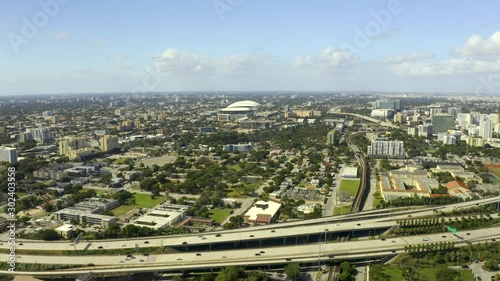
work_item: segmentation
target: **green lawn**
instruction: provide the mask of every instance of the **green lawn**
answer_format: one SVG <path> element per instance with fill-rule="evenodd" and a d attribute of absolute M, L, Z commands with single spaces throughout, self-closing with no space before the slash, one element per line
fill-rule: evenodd
<path fill-rule="evenodd" d="M 424 277 L 425 280 L 430 281 L 435 281 L 437 280 L 435 276 L 436 272 L 439 268 L 419 268 L 418 271 L 420 274 L 420 276 Z M 460 275 L 461 279 L 460 280 L 466 281 L 473 280 L 473 276 L 471 271 L 467 270 L 459 270 Z"/>
<path fill-rule="evenodd" d="M 158 196 L 153 199 L 152 199 L 150 194 L 142 194 L 136 193 L 134 196 L 136 201 L 136 205 L 139 207 L 144 208 L 150 208 L 155 206 L 163 201 L 165 201 L 167 197 L 165 196 Z"/>
<path fill-rule="evenodd" d="M 359 188 L 360 181 L 359 179 L 351 180 L 345 180 L 345 179 L 341 181 L 340 188 L 340 193 L 346 193 L 353 197 L 355 197 L 357 193 Z"/>
<path fill-rule="evenodd" d="M 167 197 L 165 196 L 159 196 L 152 199 L 150 194 L 142 194 L 136 193 L 135 195 L 134 193 L 135 202 L 137 202 L 133 205 L 123 205 L 113 210 L 112 211 L 115 216 L 120 216 L 125 214 L 134 209 L 139 208 L 150 208 L 155 206 L 161 202 L 165 201 Z"/>
<path fill-rule="evenodd" d="M 403 278 L 403 274 L 401 269 L 394 266 L 389 266 L 386 265 L 382 266 L 381 275 L 386 278 L 382 280 L 393 281 L 408 280 L 405 278 Z M 423 268 L 415 267 L 418 272 L 419 276 L 423 278 L 423 280 L 430 281 L 435 281 L 437 280 L 435 276 L 436 272 L 439 268 Z M 457 270 L 460 274 L 460 280 L 464 281 L 468 281 L 473 280 L 473 276 L 471 270 Z"/>
<path fill-rule="evenodd" d="M 350 212 L 351 206 L 343 206 L 339 207 L 334 207 L 334 210 L 333 215 L 339 215 L 346 214 Z"/>
<path fill-rule="evenodd" d="M 22 198 L 22 197 L 27 195 L 30 193 L 24 192 L 16 192 L 16 196 L 17 194 L 18 198 Z"/>
<path fill-rule="evenodd" d="M 229 165 L 227 166 L 228 170 L 236 171 L 240 171 L 242 168 L 237 164 L 232 164 L 234 165 Z"/>
<path fill-rule="evenodd" d="M 210 218 L 214 219 L 217 223 L 221 223 L 229 216 L 232 209 L 228 208 L 223 209 L 219 208 L 215 208 L 211 210 L 210 211 Z"/>
<path fill-rule="evenodd" d="M 262 182 L 252 183 L 242 182 L 240 183 L 244 186 L 239 186 L 239 183 L 237 187 L 228 188 L 228 197 L 237 198 L 246 198 L 248 197 L 248 193 L 252 193 L 253 192 L 258 188 L 261 183 Z"/>

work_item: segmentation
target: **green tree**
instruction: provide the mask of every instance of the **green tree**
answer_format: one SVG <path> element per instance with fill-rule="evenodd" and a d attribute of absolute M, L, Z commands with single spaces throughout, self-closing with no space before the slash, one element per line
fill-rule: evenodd
<path fill-rule="evenodd" d="M 493 271 L 498 269 L 498 260 L 494 259 L 487 259 L 484 264 L 484 268 L 488 270 Z"/>
<path fill-rule="evenodd" d="M 454 270 L 447 267 L 440 267 L 436 272 L 435 274 L 436 278 L 437 281 L 448 281 L 455 280 L 456 277 L 459 276 L 458 272 Z"/>
<path fill-rule="evenodd" d="M 228 266 L 230 267 L 227 267 L 219 273 L 215 281 L 231 281 L 238 280 L 245 277 L 245 273 L 244 270 L 238 267 L 232 266 Z"/>
<path fill-rule="evenodd" d="M 300 274 L 300 265 L 297 263 L 290 263 L 285 267 L 284 271 L 286 275 L 289 280 L 296 280 L 296 279 Z"/>

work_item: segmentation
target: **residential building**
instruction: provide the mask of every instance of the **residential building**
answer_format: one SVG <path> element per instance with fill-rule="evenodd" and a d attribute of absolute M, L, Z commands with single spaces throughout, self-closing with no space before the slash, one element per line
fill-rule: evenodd
<path fill-rule="evenodd" d="M 408 130 L 407 131 L 408 135 L 413 136 L 417 136 L 418 132 L 418 131 L 417 127 L 410 127 L 406 129 Z"/>
<path fill-rule="evenodd" d="M 368 151 L 367 152 L 368 156 L 378 157 L 385 156 L 392 158 L 399 158 L 404 157 L 404 145 L 402 141 L 389 141 L 382 139 L 374 138 L 371 143 L 368 147 Z"/>
<path fill-rule="evenodd" d="M 462 108 L 460 107 L 452 107 L 448 108 L 448 115 L 451 115 L 455 117 L 456 119 L 459 113 L 460 114 L 462 112 Z"/>
<path fill-rule="evenodd" d="M 484 146 L 485 142 L 483 138 L 482 137 L 478 137 L 468 136 L 466 142 L 468 145 L 476 147 L 480 147 Z"/>
<path fill-rule="evenodd" d="M 99 147 L 101 151 L 108 152 L 113 151 L 119 148 L 119 146 L 118 137 L 110 135 L 106 135 L 99 139 Z"/>
<path fill-rule="evenodd" d="M 251 143 L 245 144 L 247 143 L 242 143 L 238 144 L 228 144 L 223 146 L 223 150 L 229 152 L 247 152 L 252 150 L 253 149 L 253 145 Z"/>
<path fill-rule="evenodd" d="M 49 142 L 53 140 L 52 136 L 48 130 L 47 128 L 29 128 L 25 130 L 27 133 L 31 133 L 33 139 L 40 143 L 44 144 Z"/>
<path fill-rule="evenodd" d="M 329 145 L 333 145 L 337 143 L 338 141 L 338 137 L 339 135 L 337 131 L 333 130 L 327 134 L 327 144 Z"/>
<path fill-rule="evenodd" d="M 15 148 L 7 147 L 0 146 L 0 162 L 8 162 L 13 164 L 17 163 L 17 151 Z"/>
<path fill-rule="evenodd" d="M 418 125 L 418 136 L 420 136 L 427 137 L 432 136 L 433 132 L 433 126 L 429 124 Z"/>
<path fill-rule="evenodd" d="M 485 119 L 485 120 L 480 121 L 479 133 L 479 137 L 481 137 L 485 140 L 488 140 L 492 138 L 493 130 L 493 122 L 489 120 Z"/>

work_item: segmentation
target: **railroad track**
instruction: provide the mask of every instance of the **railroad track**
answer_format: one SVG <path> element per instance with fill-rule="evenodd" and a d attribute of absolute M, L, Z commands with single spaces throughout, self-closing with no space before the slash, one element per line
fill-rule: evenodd
<path fill-rule="evenodd" d="M 328 277 L 327 281 L 338 281 L 339 279 L 340 269 L 340 265 L 336 264 L 332 265 L 331 265 L 329 269 Z M 349 238 L 349 234 L 348 236 L 340 237 L 338 238 L 338 242 L 343 242 L 348 240 Z"/>

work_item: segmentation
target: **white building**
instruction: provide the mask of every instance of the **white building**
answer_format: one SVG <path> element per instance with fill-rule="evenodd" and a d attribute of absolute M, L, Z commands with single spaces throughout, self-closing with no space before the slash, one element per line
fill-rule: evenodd
<path fill-rule="evenodd" d="M 389 141 L 381 139 L 377 139 L 373 138 L 371 145 L 368 146 L 368 150 L 367 152 L 368 156 L 385 156 L 392 157 L 396 158 L 404 156 L 404 143 L 401 141 Z"/>
<path fill-rule="evenodd" d="M 488 140 L 492 138 L 493 128 L 493 123 L 489 120 L 482 120 L 480 123 L 479 132 L 479 136 L 483 138 L 484 140 Z"/>
<path fill-rule="evenodd" d="M 345 178 L 357 178 L 358 168 L 356 167 L 345 167 L 342 172 L 341 176 Z"/>
<path fill-rule="evenodd" d="M 43 128 L 42 127 L 38 128 L 28 128 L 26 131 L 27 133 L 31 133 L 33 139 L 38 142 L 41 143 L 47 143 L 51 141 L 52 141 L 53 138 L 47 128 Z"/>
<path fill-rule="evenodd" d="M 0 147 L 0 162 L 4 162 L 3 161 L 15 164 L 16 162 L 17 164 L 17 151 L 15 148 L 5 147 Z"/>
<path fill-rule="evenodd" d="M 258 223 L 269 224 L 273 221 L 282 205 L 281 203 L 275 202 L 271 200 L 267 201 L 259 201 L 255 202 L 254 206 L 247 211 L 243 217 L 245 222 L 250 223 Z"/>
<path fill-rule="evenodd" d="M 433 131 L 433 126 L 429 124 L 425 124 L 423 125 L 419 125 L 418 128 L 418 136 L 428 137 L 432 135 Z"/>

